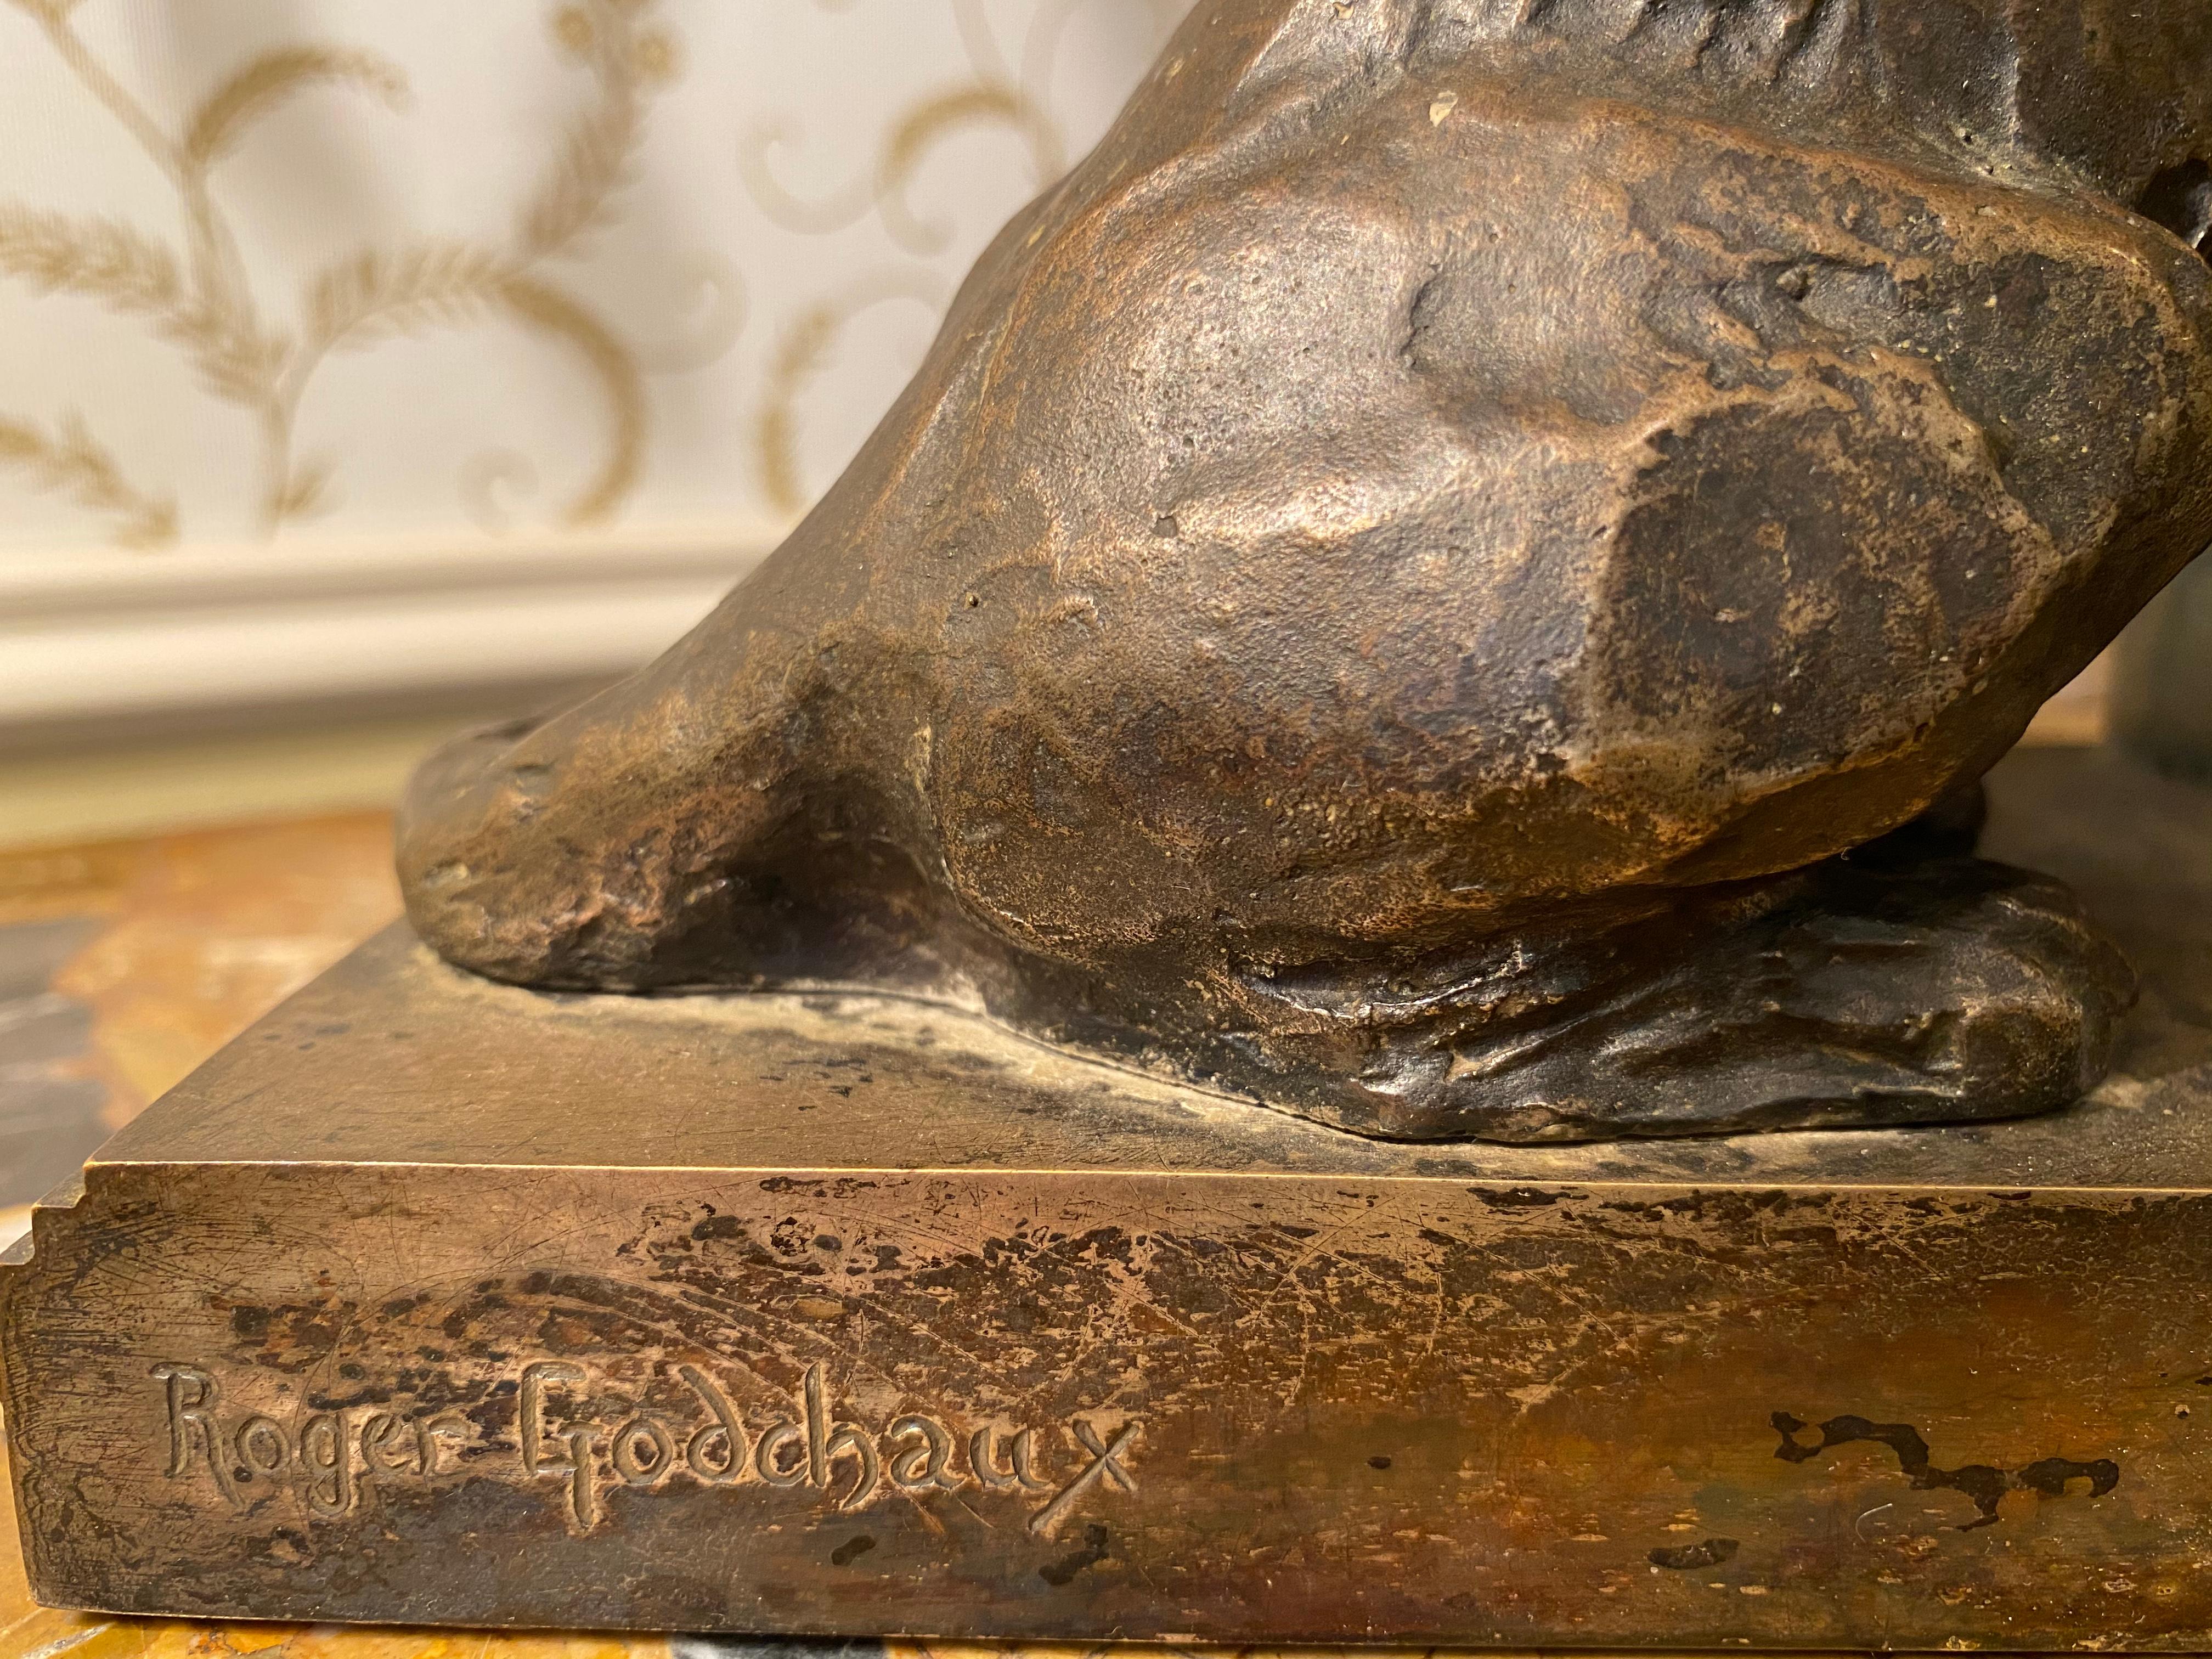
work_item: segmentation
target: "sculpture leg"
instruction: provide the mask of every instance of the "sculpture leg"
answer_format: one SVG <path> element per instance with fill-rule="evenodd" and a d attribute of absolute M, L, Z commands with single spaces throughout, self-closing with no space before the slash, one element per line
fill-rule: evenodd
<path fill-rule="evenodd" d="M 738 982 L 779 945 L 746 881 L 750 856 L 775 833 L 787 763 L 751 724 L 706 706 L 684 656 L 672 655 L 645 674 L 549 720 L 520 721 L 464 735 L 431 757 L 411 781 L 399 818 L 399 863 L 411 919 L 424 939 L 453 962 L 504 981 L 575 988 L 635 989 L 681 982 Z"/>

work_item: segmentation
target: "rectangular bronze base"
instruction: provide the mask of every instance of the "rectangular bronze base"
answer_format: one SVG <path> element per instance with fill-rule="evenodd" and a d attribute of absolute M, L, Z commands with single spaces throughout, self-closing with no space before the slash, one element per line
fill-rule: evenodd
<path fill-rule="evenodd" d="M 1054 1055 L 942 1008 L 840 995 L 642 1000 L 538 995 L 471 980 L 392 931 L 258 1025 L 108 1146 L 4 1270 L 7 1425 L 34 1589 L 57 1605 L 200 1616 L 838 1634 L 1594 1645 L 2176 1650 L 2212 1646 L 2212 883 L 2174 837 L 2212 835 L 2206 796 L 2057 761 L 2014 769 L 2000 797 L 2014 845 L 2082 884 L 2134 948 L 2151 984 L 2120 1075 L 2071 1116 L 1984 1127 L 1551 1149 L 1387 1146 Z M 2111 817 L 2109 830 L 2033 831 L 2038 790 Z"/>

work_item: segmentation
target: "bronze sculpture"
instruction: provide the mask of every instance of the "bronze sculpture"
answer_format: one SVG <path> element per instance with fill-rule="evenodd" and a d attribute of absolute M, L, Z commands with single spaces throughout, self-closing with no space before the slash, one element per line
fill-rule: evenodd
<path fill-rule="evenodd" d="M 627 990 L 861 983 L 967 1002 L 1030 1034 L 1385 1137 L 1568 1139 L 2020 1115 L 2068 1104 L 2100 1076 L 2130 975 L 2056 883 L 1971 859 L 1973 785 L 2060 687 L 2212 537 L 2212 275 L 2194 251 L 2212 216 L 2212 10 L 2190 0 L 1221 0 L 1200 6 L 1098 151 L 1000 235 L 963 289 L 925 368 L 829 496 L 768 562 L 660 662 L 559 719 L 466 739 L 418 775 L 400 850 L 414 923 L 452 961 L 524 985 Z"/>
<path fill-rule="evenodd" d="M 2212 1316 L 2212 795 L 2094 750 L 2014 754 L 1990 775 L 1989 850 L 2077 884 L 1975 859 L 1980 778 L 2037 707 L 2212 532 L 2208 435 L 2212 11 L 2195 0 L 1222 0 L 1199 9 L 1104 148 L 987 255 L 917 382 L 820 510 L 684 644 L 625 685 L 556 720 L 463 742 L 418 779 L 401 847 L 416 927 L 455 961 L 524 986 L 768 994 L 550 995 L 457 969 L 397 925 L 234 1041 L 106 1145 L 0 1263 L 0 1386 L 32 1582 L 46 1601 L 139 1613 L 855 1636 L 1777 1650 L 2204 1651 L 2212 1643 L 2203 1523 Z M 2077 1113 L 1990 1123 L 2069 1101 L 2100 1071 L 2131 979 L 2090 906 L 2143 972 L 2109 1078 Z"/>

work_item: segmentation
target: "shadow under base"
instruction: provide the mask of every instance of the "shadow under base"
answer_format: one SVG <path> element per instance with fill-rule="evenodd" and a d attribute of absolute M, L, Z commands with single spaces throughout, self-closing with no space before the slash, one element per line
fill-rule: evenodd
<path fill-rule="evenodd" d="M 2107 1083 L 2070 1113 L 1976 1126 L 1536 1147 L 1382 1144 L 1066 1057 L 940 1007 L 847 995 L 647 1000 L 532 994 L 456 973 L 395 929 L 267 1018 L 106 1146 L 0 1273 L 8 1433 L 33 1588 L 52 1604 L 193 1616 L 852 1635 L 1672 1647 L 2203 1650 L 2212 1638 L 2212 795 L 2087 754 L 2023 754 L 1997 772 L 1990 852 L 2063 876 L 2131 954 L 2145 982 Z"/>

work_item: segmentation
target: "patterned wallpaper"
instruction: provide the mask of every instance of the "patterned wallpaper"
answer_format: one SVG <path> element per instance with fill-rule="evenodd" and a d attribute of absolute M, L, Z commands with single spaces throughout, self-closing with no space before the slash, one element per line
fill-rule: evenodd
<path fill-rule="evenodd" d="M 827 484 L 915 367 L 957 280 L 999 223 L 1094 142 L 1175 25 L 1188 0 L 0 0 L 0 561 L 49 560 L 70 550 L 271 542 L 411 532 L 482 538 L 562 526 L 717 526 L 738 540 L 772 535 Z"/>

